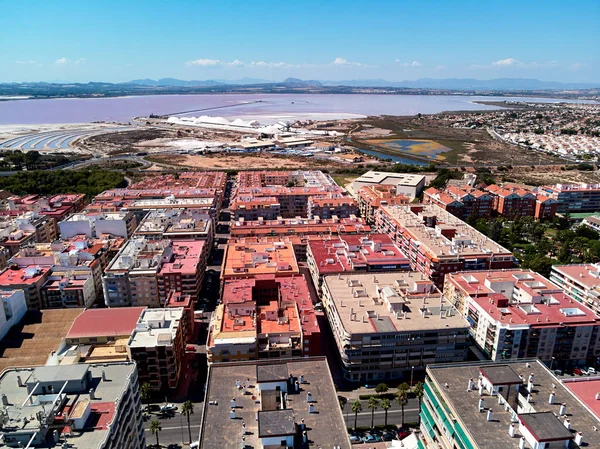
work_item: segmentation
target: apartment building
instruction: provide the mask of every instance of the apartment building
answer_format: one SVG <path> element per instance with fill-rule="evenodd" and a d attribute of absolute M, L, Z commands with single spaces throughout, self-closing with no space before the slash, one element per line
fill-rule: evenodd
<path fill-rule="evenodd" d="M 356 193 L 359 211 L 361 215 L 368 224 L 375 224 L 375 213 L 381 205 L 393 205 L 408 204 L 411 200 L 410 196 L 396 193 L 396 186 L 384 184 L 382 185 L 377 184 L 375 185 L 367 185 L 359 188 Z"/>
<path fill-rule="evenodd" d="M 161 265 L 157 273 L 157 281 L 160 304 L 165 304 L 171 292 L 178 292 L 185 295 L 189 295 L 194 303 L 198 300 L 209 254 L 211 247 L 208 246 L 205 241 L 200 240 L 196 241 L 192 240 L 175 241 L 171 241 L 169 257 L 165 256 Z"/>
<path fill-rule="evenodd" d="M 76 236 L 97 237 L 108 235 L 125 238 L 131 237 L 137 225 L 135 215 L 131 212 L 85 212 L 72 215 L 66 219 L 58 223 L 58 226 L 61 238 L 71 238 Z"/>
<path fill-rule="evenodd" d="M 475 217 L 490 217 L 492 213 L 494 201 L 493 195 L 469 186 L 451 186 L 443 190 L 440 190 L 433 187 L 428 188 L 424 193 L 423 202 L 427 204 L 433 204 L 460 218 Z"/>
<path fill-rule="evenodd" d="M 42 304 L 44 308 L 90 307 L 95 303 L 97 296 L 93 277 L 92 273 L 88 271 L 80 272 L 75 272 L 69 269 L 55 269 L 53 268 L 45 283 L 41 287 L 40 292 Z"/>
<path fill-rule="evenodd" d="M 600 211 L 600 184 L 557 184 L 555 185 L 545 185 L 538 188 L 538 192 L 542 195 L 547 196 L 557 201 L 557 213 L 568 213 L 591 212 Z"/>
<path fill-rule="evenodd" d="M 565 293 L 579 302 L 585 305 L 600 316 L 600 264 L 595 264 L 553 265 L 551 273 L 550 280 L 560 287 Z"/>
<path fill-rule="evenodd" d="M 8 266 L 8 262 L 10 258 L 10 251 L 6 248 L 2 246 L 0 246 L 0 270 L 4 270 Z"/>
<path fill-rule="evenodd" d="M 276 277 L 271 275 L 258 278 L 225 280 L 221 301 L 211 319 L 207 344 L 207 357 L 209 363 L 217 363 L 261 359 L 274 359 L 320 355 L 320 330 L 311 299 L 308 285 L 304 276 Z"/>
<path fill-rule="evenodd" d="M 405 206 L 382 206 L 376 216 L 376 227 L 379 232 L 387 234 L 408 258 L 412 269 L 426 274 L 439 286 L 443 285 L 445 274 L 465 270 L 476 270 L 513 268 L 515 260 L 511 252 L 490 239 L 452 214 L 433 204 L 412 204 Z"/>
<path fill-rule="evenodd" d="M 213 191 L 205 197 L 176 197 L 173 195 L 168 195 L 164 197 L 145 199 L 128 199 L 95 197 L 93 202 L 86 207 L 86 211 L 95 212 L 117 212 L 124 209 L 136 213 L 141 213 L 156 210 L 168 210 L 185 208 L 198 210 L 214 218 L 218 216 L 220 204 Z"/>
<path fill-rule="evenodd" d="M 89 365 L 45 366 L 4 370 L 0 376 L 0 394 L 9 399 L 3 411 L 0 429 L 4 437 L 4 444 L 11 447 L 46 448 L 50 445 L 58 447 L 74 447 L 90 449 L 146 449 L 136 364 L 132 363 L 108 363 L 100 365 Z"/>
<path fill-rule="evenodd" d="M 235 363 L 214 364 L 209 367 L 206 389 L 206 399 L 203 405 L 199 444 L 199 449 L 238 449 L 243 445 L 248 448 L 291 448 L 298 449 L 306 447 L 309 440 L 311 446 L 325 448 L 352 449 L 341 408 L 337 406 L 336 391 L 326 359 L 322 357 L 311 358 L 280 361 L 259 361 Z"/>
<path fill-rule="evenodd" d="M 392 241 L 389 236 L 382 234 L 359 234 L 355 235 L 342 235 L 324 238 L 311 238 L 308 244 L 307 261 L 313 282 L 318 294 L 321 294 L 323 276 L 340 273 L 361 272 L 404 271 L 411 271 L 410 264 L 407 258 Z"/>
<path fill-rule="evenodd" d="M 507 448 L 538 449 L 600 447 L 600 437 L 596 431 L 599 418 L 570 389 L 569 385 L 578 385 L 584 388 L 584 382 L 563 383 L 542 363 L 535 358 L 500 363 L 482 362 L 432 365 L 428 366 L 420 415 L 421 440 L 418 447 L 434 447 L 444 449 L 464 448 L 473 449 L 503 449 Z"/>
<path fill-rule="evenodd" d="M 26 212 L 16 217 L 4 216 L 0 217 L 0 242 L 9 252 L 11 256 L 17 253 L 23 245 L 30 243 L 46 242 L 50 242 L 56 239 L 55 225 L 51 218 L 44 217 L 35 212 Z"/>
<path fill-rule="evenodd" d="M 349 381 L 363 383 L 391 379 L 408 379 L 414 370 L 423 371 L 426 365 L 434 363 L 464 361 L 467 356 L 469 324 L 445 298 L 430 280 L 423 273 L 410 272 L 406 273 L 342 274 L 325 276 L 323 283 L 323 303 L 341 360 L 344 378 Z"/>
<path fill-rule="evenodd" d="M 136 362 L 138 371 L 140 385 L 148 382 L 153 390 L 164 391 L 168 389 L 176 389 L 180 377 L 184 351 L 184 333 L 183 308 L 166 308 L 164 309 L 146 309 L 142 311 L 135 328 L 127 344 L 127 351 L 130 359 Z"/>
<path fill-rule="evenodd" d="M 278 241 L 280 242 L 268 243 L 258 242 L 231 243 L 226 246 L 221 273 L 221 278 L 224 280 L 236 278 L 242 278 L 253 277 L 261 275 L 289 276 L 299 274 L 299 269 L 294 250 L 293 245 L 288 242 Z"/>
<path fill-rule="evenodd" d="M 39 310 L 43 308 L 43 303 L 41 295 L 41 289 L 49 277 L 50 273 L 50 268 L 36 265 L 28 266 L 12 266 L 4 270 L 0 275 L 0 291 L 4 291 L 23 290 L 28 310 Z"/>
<path fill-rule="evenodd" d="M 600 319 L 594 312 L 567 295 L 557 286 L 539 274 L 528 270 L 515 269 L 507 270 L 466 272 L 447 274 L 443 295 L 469 320 L 471 334 L 476 343 L 484 353 L 494 361 L 530 357 L 537 357 L 543 362 L 558 368 L 571 368 L 582 365 L 595 364 L 600 356 Z"/>
<path fill-rule="evenodd" d="M 413 199 L 419 195 L 423 190 L 425 186 L 425 175 L 388 172 L 369 171 L 358 178 L 353 182 L 352 187 L 355 192 L 359 191 L 361 187 L 381 185 L 391 185 L 396 187 L 396 194 L 400 194 L 405 195 Z"/>
<path fill-rule="evenodd" d="M 583 219 L 582 224 L 597 232 L 600 232 L 600 217 L 596 215 L 592 215 Z"/>
<path fill-rule="evenodd" d="M 357 203 L 353 198 L 336 194 L 325 195 L 313 197 L 309 197 L 307 203 L 307 217 L 319 217 L 324 219 L 328 219 L 336 217 L 341 218 L 355 217 L 359 212 Z"/>
<path fill-rule="evenodd" d="M 209 246 L 212 246 L 214 231 L 212 218 L 207 214 L 191 209 L 174 209 L 170 210 L 158 210 L 149 212 L 140 222 L 133 235 L 142 236 L 150 240 L 172 239 L 173 240 L 205 240 Z"/>
<path fill-rule="evenodd" d="M 195 343 L 194 337 L 195 335 L 195 307 L 196 301 L 193 300 L 191 295 L 182 293 L 177 291 L 171 290 L 167 297 L 165 304 L 165 308 L 183 308 L 183 314 L 181 320 L 183 325 L 184 339 L 184 343 Z"/>
<path fill-rule="evenodd" d="M 14 290 L 10 291 L 0 291 L 0 298 L 2 302 L 2 309 L 0 309 L 0 340 L 2 340 L 12 327 L 21 322 L 27 311 L 27 305 L 24 293 L 22 290 Z"/>
<path fill-rule="evenodd" d="M 263 220 L 275 220 L 281 216 L 281 206 L 278 200 L 274 197 L 260 197 L 256 198 L 251 195 L 241 195 L 235 197 L 231 203 L 230 208 L 233 220 L 243 220 L 250 221 L 262 219 Z"/>

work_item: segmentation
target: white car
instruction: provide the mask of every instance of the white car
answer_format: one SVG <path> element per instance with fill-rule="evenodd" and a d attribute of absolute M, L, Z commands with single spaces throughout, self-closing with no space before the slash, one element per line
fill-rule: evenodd
<path fill-rule="evenodd" d="M 177 411 L 177 407 L 175 404 L 169 403 L 170 404 L 166 404 L 160 407 L 160 411 L 162 412 Z"/>
<path fill-rule="evenodd" d="M 191 449 L 197 449 L 199 446 L 199 441 L 195 441 L 197 442 L 192 442 L 189 447 Z"/>
<path fill-rule="evenodd" d="M 594 374 L 595 376 L 596 372 L 596 371 L 594 367 L 589 367 L 587 371 L 589 372 L 587 373 L 591 375 Z"/>

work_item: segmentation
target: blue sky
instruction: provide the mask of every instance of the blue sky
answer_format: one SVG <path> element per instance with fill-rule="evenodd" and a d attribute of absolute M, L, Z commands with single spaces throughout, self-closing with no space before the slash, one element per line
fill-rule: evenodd
<path fill-rule="evenodd" d="M 18 1 L 0 0 L 0 81 L 126 81 L 137 78 L 238 79 L 245 77 L 279 80 L 292 76 L 304 79 L 338 80 L 382 78 L 395 81 L 407 79 L 453 77 L 487 79 L 502 77 L 525 77 L 551 81 L 600 82 L 600 4 L 599 0 L 583 1 L 471 1 L 401 0 L 343 1 L 331 0 L 311 1 L 212 1 L 154 0 Z"/>

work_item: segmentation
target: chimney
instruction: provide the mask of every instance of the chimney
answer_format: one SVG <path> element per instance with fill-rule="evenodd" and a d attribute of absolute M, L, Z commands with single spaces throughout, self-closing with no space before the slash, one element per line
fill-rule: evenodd
<path fill-rule="evenodd" d="M 235 419 L 236 417 L 235 409 L 231 409 L 229 415 L 230 419 Z"/>
<path fill-rule="evenodd" d="M 583 442 L 583 437 L 582 432 L 577 432 L 575 436 L 575 443 L 580 447 L 582 446 Z"/>
<path fill-rule="evenodd" d="M 245 441 L 245 436 L 242 436 L 241 444 L 241 448 L 244 449 L 246 448 Z"/>
<path fill-rule="evenodd" d="M 310 403 L 309 404 L 308 410 L 309 414 L 313 414 L 314 412 L 314 404 Z"/>
<path fill-rule="evenodd" d="M 301 384 L 305 383 L 304 382 L 304 378 L 302 374 L 301 374 L 299 378 L 300 385 Z"/>
<path fill-rule="evenodd" d="M 555 392 L 553 391 L 549 396 L 548 404 L 549 402 L 549 404 L 553 404 L 554 402 L 555 396 Z"/>
<path fill-rule="evenodd" d="M 565 418 L 564 423 L 565 428 L 568 430 L 570 430 L 571 426 L 570 421 L 568 418 Z"/>
<path fill-rule="evenodd" d="M 307 395 L 307 400 L 306 398 L 307 403 L 312 403 L 312 397 L 311 392 L 308 392 Z"/>
<path fill-rule="evenodd" d="M 530 383 L 531 382 L 533 385 L 534 381 L 534 375 L 535 374 L 531 373 L 528 379 Z"/>
<path fill-rule="evenodd" d="M 469 392 L 473 389 L 474 385 L 473 379 L 471 377 L 468 382 L 467 392 Z"/>
<path fill-rule="evenodd" d="M 519 449 L 525 449 L 525 442 L 526 442 L 524 437 L 521 437 L 521 440 L 519 442 Z"/>
<path fill-rule="evenodd" d="M 530 403 L 532 398 L 532 397 L 531 393 L 528 393 L 527 398 L 527 402 Z"/>
<path fill-rule="evenodd" d="M 102 371 L 102 380 L 105 381 L 107 380 L 105 371 L 103 369 Z"/>
<path fill-rule="evenodd" d="M 236 402 L 235 398 L 232 398 L 230 401 L 230 408 L 235 409 L 236 407 Z"/>
<path fill-rule="evenodd" d="M 246 433 L 246 423 L 244 422 L 242 422 L 242 435 L 245 435 Z"/>
<path fill-rule="evenodd" d="M 480 396 L 483 395 L 484 388 L 483 383 L 480 383 L 479 388 L 479 394 Z"/>
<path fill-rule="evenodd" d="M 303 443 L 307 443 L 308 439 L 307 435 L 307 431 L 303 431 L 302 433 Z"/>
<path fill-rule="evenodd" d="M 303 417 L 301 420 L 300 429 L 303 430 L 304 430 L 306 426 L 305 425 L 305 420 Z"/>
<path fill-rule="evenodd" d="M 8 406 L 9 404 L 9 402 L 6 394 L 2 394 L 1 397 L 2 403 L 4 406 Z"/>
<path fill-rule="evenodd" d="M 509 428 L 508 432 L 510 437 L 513 438 L 515 435 L 516 430 L 515 425 L 511 423 L 509 426 Z"/>
<path fill-rule="evenodd" d="M 533 382 L 529 381 L 531 382 L 528 382 L 527 389 L 528 392 L 531 393 L 533 389 Z"/>
<path fill-rule="evenodd" d="M 487 413 L 487 422 L 492 421 L 493 415 L 493 413 L 491 409 L 489 409 Z"/>
<path fill-rule="evenodd" d="M 95 399 L 95 392 L 94 388 L 91 388 L 89 391 L 90 400 L 91 399 Z"/>
<path fill-rule="evenodd" d="M 20 375 L 17 375 L 17 383 L 19 387 L 23 387 L 23 385 L 22 380 Z"/>
<path fill-rule="evenodd" d="M 561 416 L 565 415 L 566 409 L 566 403 L 562 403 L 559 410 L 559 416 Z"/>
<path fill-rule="evenodd" d="M 483 411 L 484 409 L 484 399 L 481 397 L 480 396 L 479 402 L 478 409 L 479 407 L 479 412 Z"/>

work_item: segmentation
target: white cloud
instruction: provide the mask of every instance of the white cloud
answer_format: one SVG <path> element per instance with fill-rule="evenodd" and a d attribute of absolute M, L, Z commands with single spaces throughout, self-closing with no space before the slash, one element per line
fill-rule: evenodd
<path fill-rule="evenodd" d="M 257 62 L 253 61 L 248 65 L 250 66 L 257 67 L 278 68 L 290 68 L 294 67 L 293 65 L 283 62 L 271 62 L 259 61 Z"/>
<path fill-rule="evenodd" d="M 341 57 L 336 57 L 332 63 L 333 65 L 342 66 L 364 66 L 366 65 L 359 62 L 354 62 L 350 61 L 345 58 Z"/>
<path fill-rule="evenodd" d="M 68 58 L 64 57 L 63 58 L 57 59 L 55 62 L 55 64 L 59 64 L 60 65 L 69 63 L 71 61 Z"/>
<path fill-rule="evenodd" d="M 29 60 L 23 61 L 19 60 L 21 61 L 16 61 L 17 64 L 24 64 L 31 65 L 36 64 L 36 61 L 34 60 Z"/>
<path fill-rule="evenodd" d="M 187 66 L 194 66 L 196 65 L 204 67 L 210 67 L 220 65 L 222 64 L 222 62 L 218 60 L 206 59 L 198 59 L 196 60 L 188 61 L 184 64 Z"/>
<path fill-rule="evenodd" d="M 447 67 L 443 65 L 438 65 L 436 68 L 436 70 L 440 71 L 443 70 L 447 69 Z"/>
<path fill-rule="evenodd" d="M 503 67 L 508 66 L 513 66 L 518 64 L 522 64 L 517 59 L 513 58 L 505 58 L 507 59 L 499 60 L 497 61 L 492 63 L 492 65 L 497 66 Z"/>
<path fill-rule="evenodd" d="M 75 61 L 76 66 L 77 65 L 82 65 L 86 63 L 87 61 L 87 59 L 85 58 L 80 58 Z"/>
<path fill-rule="evenodd" d="M 423 64 L 418 61 L 406 62 L 402 62 L 402 60 L 398 59 L 396 59 L 395 62 L 397 63 L 401 63 L 403 66 L 408 67 L 421 67 L 422 65 Z"/>

